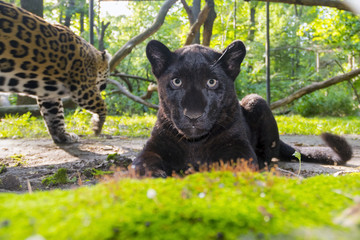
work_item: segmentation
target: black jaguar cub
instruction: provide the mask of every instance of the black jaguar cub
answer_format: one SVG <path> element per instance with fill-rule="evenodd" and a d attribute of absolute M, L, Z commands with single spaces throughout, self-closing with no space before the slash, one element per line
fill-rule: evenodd
<path fill-rule="evenodd" d="M 154 74 L 158 81 L 158 88 L 160 104 L 157 121 L 151 135 L 142 152 L 138 155 L 133 164 L 140 173 L 144 174 L 147 170 L 151 172 L 153 176 L 166 176 L 174 172 L 185 171 L 190 165 L 196 168 L 201 164 L 209 164 L 221 160 L 225 161 L 241 159 L 252 160 L 252 166 L 256 169 L 260 169 L 270 162 L 273 157 L 288 161 L 292 159 L 295 149 L 280 140 L 276 122 L 268 105 L 264 99 L 255 94 L 248 95 L 239 103 L 234 86 L 234 81 L 239 73 L 241 64 L 246 54 L 246 49 L 242 41 L 234 41 L 221 53 L 200 45 L 190 45 L 172 52 L 164 44 L 153 40 L 148 43 L 146 52 Z M 330 164 L 345 164 L 352 156 L 352 149 L 343 138 L 328 133 L 321 135 L 329 147 L 296 148 L 302 154 L 302 161 L 309 161 Z"/>

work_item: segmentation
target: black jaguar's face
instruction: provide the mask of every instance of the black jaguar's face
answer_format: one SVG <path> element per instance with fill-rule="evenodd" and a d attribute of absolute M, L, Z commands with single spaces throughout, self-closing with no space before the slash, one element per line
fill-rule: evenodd
<path fill-rule="evenodd" d="M 188 139 L 195 140 L 206 136 L 217 122 L 224 108 L 233 102 L 236 97 L 234 86 L 234 80 L 239 72 L 240 63 L 236 64 L 238 68 L 233 71 L 229 70 L 229 67 L 223 63 L 230 54 L 222 54 L 208 48 L 198 45 L 192 45 L 178 50 L 174 52 L 170 52 L 165 46 L 158 42 L 153 41 L 149 43 L 147 50 L 148 57 L 152 65 L 154 73 L 158 80 L 158 89 L 160 101 L 160 106 L 166 117 L 170 120 L 181 135 Z M 245 55 L 245 51 L 242 47 L 242 54 L 241 62 Z"/>
<path fill-rule="evenodd" d="M 183 51 L 179 57 L 173 62 L 159 79 L 159 93 L 161 104 L 170 119 L 181 134 L 190 139 L 202 137 L 208 133 L 215 123 L 221 110 L 225 96 L 233 91 L 233 81 L 229 79 L 220 67 L 211 65 L 216 62 L 216 58 L 206 59 L 199 50 L 191 48 L 192 51 Z"/>

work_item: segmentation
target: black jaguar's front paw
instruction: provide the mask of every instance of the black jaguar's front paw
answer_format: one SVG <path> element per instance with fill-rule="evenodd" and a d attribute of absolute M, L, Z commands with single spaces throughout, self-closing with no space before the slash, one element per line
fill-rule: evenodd
<path fill-rule="evenodd" d="M 157 178 L 167 178 L 167 176 L 166 172 L 160 169 L 156 169 L 158 170 L 150 171 L 151 172 L 151 176 Z"/>
<path fill-rule="evenodd" d="M 157 178 L 166 178 L 167 176 L 166 172 L 163 170 L 158 168 L 150 167 L 151 168 L 146 167 L 146 164 L 134 164 L 133 162 L 133 167 L 135 170 L 136 174 L 137 174 L 140 176 L 149 176 Z"/>
<path fill-rule="evenodd" d="M 133 165 L 135 169 L 137 174 L 141 176 L 146 176 L 159 177 L 166 178 L 167 176 L 166 172 L 163 170 L 162 165 L 162 160 L 160 156 L 154 152 L 146 151 L 147 152 L 143 152 L 133 161 Z"/>

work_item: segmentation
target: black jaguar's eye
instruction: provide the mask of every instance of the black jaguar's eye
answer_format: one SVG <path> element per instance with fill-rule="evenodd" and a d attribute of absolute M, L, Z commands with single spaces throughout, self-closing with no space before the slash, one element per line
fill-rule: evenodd
<path fill-rule="evenodd" d="M 178 88 L 182 86 L 182 80 L 178 78 L 175 78 L 171 80 L 171 83 L 174 88 Z"/>
<path fill-rule="evenodd" d="M 209 79 L 207 82 L 207 84 L 208 88 L 213 89 L 215 89 L 218 85 L 218 80 L 214 79 Z"/>

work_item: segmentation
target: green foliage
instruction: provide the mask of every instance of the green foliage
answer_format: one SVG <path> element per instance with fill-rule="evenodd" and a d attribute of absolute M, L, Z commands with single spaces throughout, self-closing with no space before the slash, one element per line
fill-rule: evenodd
<path fill-rule="evenodd" d="M 245 238 L 256 239 L 260 236 L 265 239 L 282 238 L 296 238 L 303 239 L 310 232 L 323 229 L 322 234 L 327 232 L 331 235 L 341 231 L 341 239 L 358 236 L 360 231 L 355 222 L 353 231 L 335 223 L 335 219 L 348 207 L 355 205 L 354 198 L 360 194 L 360 175 L 334 177 L 328 176 L 320 176 L 301 180 L 275 176 L 271 173 L 227 172 L 207 172 L 190 175 L 184 178 L 152 179 L 139 180 L 126 178 L 112 181 L 91 187 L 83 187 L 76 190 L 66 191 L 59 190 L 20 195 L 14 194 L 0 194 L 0 239 L 25 239 L 31 236 L 41 236 L 47 239 L 208 239 L 232 239 Z M 313 233 L 314 239 L 326 239 L 323 235 L 317 238 Z"/>
<path fill-rule="evenodd" d="M 327 46 L 338 48 L 340 47 L 345 50 L 349 50 L 353 51 L 355 49 L 360 50 L 360 39 L 358 34 L 360 31 L 360 25 L 359 18 L 351 13 L 346 11 L 339 11 L 334 8 L 317 8 L 318 17 L 313 20 L 310 24 L 303 24 L 299 30 L 298 33 L 299 36 L 308 38 L 317 44 L 321 44 Z"/>
<path fill-rule="evenodd" d="M 61 168 L 53 175 L 43 179 L 42 182 L 43 185 L 51 186 L 55 186 L 59 184 L 65 184 L 67 183 L 76 181 L 76 176 L 75 179 L 70 180 L 68 177 L 67 173 L 67 169 L 63 168 Z"/>
<path fill-rule="evenodd" d="M 303 87 L 314 82 L 325 80 L 360 66 L 358 55 L 360 48 L 360 24 L 359 17 L 346 11 L 340 11 L 334 8 L 318 7 L 311 7 L 288 4 L 270 4 L 271 19 L 270 24 L 271 46 L 271 100 L 275 101 L 283 98 Z M 253 1 L 236 1 L 236 9 L 233 0 L 215 0 L 215 10 L 217 14 L 214 24 L 210 47 L 221 50 L 236 38 L 244 41 L 247 47 L 247 56 L 242 65 L 242 71 L 235 84 L 238 95 L 242 97 L 250 93 L 257 93 L 264 97 L 266 93 L 265 74 L 265 3 Z M 98 17 L 102 11 L 99 5 L 101 1 L 95 1 L 95 22 L 98 27 L 101 21 L 111 22 L 105 33 L 105 47 L 109 53 L 114 54 L 132 38 L 151 26 L 155 19 L 164 1 L 129 1 L 128 6 L 130 14 L 126 16 L 108 16 Z M 293 108 L 291 104 L 288 108 L 295 109 L 295 113 L 307 116 L 316 114 L 327 115 L 350 115 L 359 110 L 358 104 L 353 91 L 341 87 L 331 89 L 333 95 L 342 97 L 330 98 L 319 97 L 325 92 L 305 98 Z M 161 28 L 148 39 L 158 39 L 173 50 L 182 47 L 189 31 L 190 26 L 187 14 L 181 2 L 177 1 L 169 11 Z M 150 66 L 145 55 L 147 40 L 133 48 L 131 52 L 117 67 L 117 71 L 139 76 L 154 80 Z M 146 113 L 153 114 L 154 111 L 132 101 L 125 97 L 118 94 L 109 94 L 117 88 L 109 84 L 106 90 L 107 96 L 106 100 L 110 114 L 141 114 Z M 88 3 L 84 0 L 79 0 L 73 10 L 71 29 L 76 33 L 88 40 Z M 44 17 L 51 22 L 63 22 L 66 13 L 69 9 L 67 0 L 45 0 L 44 5 Z M 141 96 L 147 91 L 148 82 L 132 79 L 127 80 L 134 95 Z M 340 113 L 331 111 L 331 106 L 345 106 Z M 80 25 L 81 12 L 84 16 L 85 31 L 81 32 Z M 358 78 L 351 80 L 355 89 L 359 89 L 360 82 Z M 250 21 L 250 14 L 252 8 L 255 12 L 254 25 Z M 320 57 L 319 72 L 316 68 L 316 56 L 317 52 Z M 315 100 L 320 100 L 323 107 L 319 108 L 314 107 Z M 159 103 L 156 94 L 149 101 L 153 103 Z M 97 37 L 95 37 L 95 46 L 98 46 Z M 253 37 L 250 36 L 250 30 L 254 31 Z M 202 41 L 202 27 L 199 40 Z M 192 1 L 187 0 L 188 5 L 192 5 Z M 319 111 L 313 113 L 314 108 Z M 15 1 L 19 6 L 19 0 Z M 121 79 L 116 79 L 123 83 Z"/>
<path fill-rule="evenodd" d="M 354 115 L 356 111 L 356 107 L 351 96 L 347 90 L 339 90 L 339 86 L 317 91 L 311 94 L 306 95 L 296 101 L 293 108 L 294 112 L 306 117 L 313 116 L 341 116 Z"/>
<path fill-rule="evenodd" d="M 325 80 L 349 70 L 348 56 L 356 56 L 359 47 L 359 40 L 360 22 L 358 17 L 346 12 L 333 9 L 317 7 L 309 7 L 281 4 L 270 4 L 271 18 L 271 87 L 272 101 L 276 101 L 313 82 Z M 234 25 L 235 7 L 232 1 L 215 1 L 217 16 L 213 29 L 213 35 L 210 47 L 220 50 L 224 49 L 235 38 L 243 40 L 246 44 L 248 52 L 243 64 L 241 72 L 235 83 L 238 95 L 242 97 L 250 93 L 257 93 L 263 96 L 266 94 L 264 48 L 265 38 L 265 4 L 260 2 L 237 2 L 236 13 L 236 20 Z M 357 108 L 353 91 L 343 88 L 332 88 L 331 94 L 342 97 L 319 99 L 323 108 L 312 107 L 316 97 L 307 97 L 294 107 L 295 113 L 310 116 L 307 112 L 317 108 L 318 112 L 309 114 L 333 115 L 340 116 L 353 114 Z M 159 10 L 161 2 L 132 2 L 130 6 L 132 14 L 128 17 L 122 17 L 120 23 L 110 31 L 111 35 L 118 31 L 122 33 L 117 39 L 116 43 L 122 45 L 136 33 L 141 32 L 145 26 L 150 26 Z M 189 24 L 186 12 L 178 1 L 171 9 L 161 29 L 150 38 L 162 41 L 171 49 L 176 49 L 182 46 L 189 30 Z M 147 41 L 135 47 L 130 55 L 126 57 L 118 67 L 119 71 L 147 77 L 151 76 L 149 63 L 147 62 L 144 49 Z M 107 102 L 112 105 L 112 111 L 136 113 L 148 112 L 148 109 L 140 106 L 136 106 L 131 102 L 114 96 Z M 142 95 L 146 90 L 147 83 L 131 80 L 136 95 Z M 251 27 L 250 16 L 250 10 L 253 6 L 255 10 L 255 25 Z M 316 72 L 316 52 L 320 52 L 320 71 Z M 249 39 L 249 28 L 254 29 L 254 39 Z M 110 42 L 111 49 L 117 50 L 118 46 Z M 359 85 L 358 81 L 352 79 L 353 85 Z M 153 97 L 150 101 L 157 102 L 157 98 Z M 345 106 L 340 108 L 334 106 Z M 338 113 L 336 109 L 342 110 Z M 190 6 L 191 1 L 187 1 Z"/>
<path fill-rule="evenodd" d="M 46 129 L 43 121 L 38 121 L 36 117 L 31 116 L 30 112 L 22 115 L 6 115 L 4 119 L 1 119 L 0 130 L 0 138 L 16 138 L 23 137 L 27 134 L 31 134 L 32 137 L 42 137 L 46 135 Z M 44 133 L 45 130 L 45 135 Z"/>

